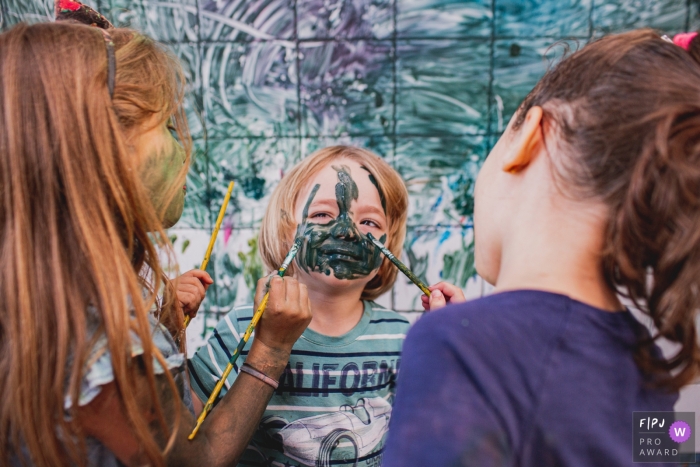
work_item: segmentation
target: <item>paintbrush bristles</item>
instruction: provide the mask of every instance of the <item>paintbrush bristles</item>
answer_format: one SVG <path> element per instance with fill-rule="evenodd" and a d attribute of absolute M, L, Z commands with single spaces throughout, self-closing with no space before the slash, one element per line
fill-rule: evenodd
<path fill-rule="evenodd" d="M 398 269 L 416 285 L 418 286 L 425 295 L 430 296 L 431 293 L 427 285 L 420 280 L 408 267 L 397 258 L 393 254 L 390 250 L 370 233 L 366 234 L 369 239 Z"/>
<path fill-rule="evenodd" d="M 279 277 L 283 276 L 286 271 L 299 250 L 303 237 L 297 237 L 294 242 L 289 252 L 285 258 L 283 262 L 278 271 Z"/>

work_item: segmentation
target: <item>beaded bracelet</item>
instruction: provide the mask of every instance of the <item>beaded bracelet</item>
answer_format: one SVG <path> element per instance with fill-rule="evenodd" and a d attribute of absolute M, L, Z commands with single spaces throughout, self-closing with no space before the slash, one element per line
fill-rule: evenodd
<path fill-rule="evenodd" d="M 278 387 L 279 383 L 253 367 L 247 363 L 243 363 L 241 367 L 240 371 L 248 374 L 262 381 L 275 389 L 279 388 Z"/>

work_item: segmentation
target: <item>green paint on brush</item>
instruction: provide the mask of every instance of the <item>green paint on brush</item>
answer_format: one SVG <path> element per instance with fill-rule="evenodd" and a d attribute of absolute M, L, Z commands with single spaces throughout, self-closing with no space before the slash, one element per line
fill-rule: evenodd
<path fill-rule="evenodd" d="M 371 233 L 368 233 L 367 236 L 372 243 L 410 280 L 422 290 L 424 294 L 430 296 L 431 293 L 427 285 L 420 280 L 409 268 L 393 255 L 391 251 L 383 245 L 382 241 L 380 241 L 373 237 Z"/>
<path fill-rule="evenodd" d="M 279 276 L 282 277 L 288 268 L 294 258 L 297 254 L 299 250 L 301 244 L 303 240 L 302 238 L 296 238 L 292 247 L 288 253 L 278 271 Z"/>
<path fill-rule="evenodd" d="M 320 272 L 327 275 L 333 273 L 336 278 L 349 280 L 367 276 L 380 267 L 382 258 L 379 251 L 360 230 L 349 216 L 351 203 L 359 197 L 358 186 L 351 177 L 349 168 L 345 166 L 332 166 L 338 174 L 338 182 L 335 187 L 335 194 L 340 214 L 328 223 L 320 224 L 308 222 L 308 211 L 319 188 L 318 184 L 313 187 L 302 213 L 302 222 L 297 229 L 296 236 L 303 238 L 297 258 L 297 263 L 305 272 Z M 381 239 L 385 240 L 386 234 Z"/>

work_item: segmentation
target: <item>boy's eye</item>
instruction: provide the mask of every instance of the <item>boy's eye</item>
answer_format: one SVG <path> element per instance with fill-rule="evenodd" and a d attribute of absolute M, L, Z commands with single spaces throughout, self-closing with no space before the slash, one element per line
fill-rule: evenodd
<path fill-rule="evenodd" d="M 367 225 L 371 227 L 377 228 L 381 228 L 379 224 L 372 220 L 368 219 L 361 221 L 362 226 L 363 225 Z"/>
<path fill-rule="evenodd" d="M 332 217 L 328 214 L 326 213 L 321 212 L 323 213 L 316 213 L 311 215 L 310 217 L 313 218 L 328 218 Z"/>

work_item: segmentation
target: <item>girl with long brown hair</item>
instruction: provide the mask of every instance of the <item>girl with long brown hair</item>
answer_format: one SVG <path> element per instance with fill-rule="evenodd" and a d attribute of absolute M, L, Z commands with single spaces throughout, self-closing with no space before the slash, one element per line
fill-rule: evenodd
<path fill-rule="evenodd" d="M 478 273 L 495 287 L 495 294 L 427 315 L 416 324 L 407 337 L 392 427 L 384 460 L 387 467 L 411 465 L 518 466 L 631 466 L 640 461 L 658 464 L 696 460 L 687 439 L 670 437 L 671 415 L 662 426 L 633 439 L 635 412 L 672 412 L 679 390 L 700 376 L 700 347 L 697 328 L 700 297 L 700 42 L 696 36 L 681 36 L 676 44 L 649 29 L 601 38 L 566 58 L 548 72 L 527 97 L 481 168 L 475 188 L 475 257 Z M 424 302 L 431 307 L 464 300 L 454 287 L 443 283 Z M 652 334 L 623 305 L 619 296 L 627 297 L 650 321 Z M 654 343 L 663 338 L 672 344 L 672 353 L 665 358 Z M 693 421 L 691 414 L 678 425 L 687 437 Z"/>
<path fill-rule="evenodd" d="M 158 257 L 170 249 L 163 228 L 176 222 L 182 212 L 184 178 L 189 162 L 189 138 L 181 106 L 183 81 L 178 63 L 155 42 L 133 31 L 114 29 L 105 32 L 86 25 L 56 23 L 18 26 L 0 36 L 0 372 L 0 464 L 55 466 L 84 465 L 229 465 L 235 462 L 253 433 L 273 391 L 263 377 L 243 374 L 208 418 L 193 442 L 186 439 L 194 424 L 184 374 L 184 355 L 179 352 L 171 335 L 182 329 L 183 313 L 173 286 L 165 278 Z M 311 318 L 306 288 L 292 279 L 270 281 L 270 300 L 247 360 L 261 375 L 278 380 L 289 357 L 290 349 Z M 169 130 L 177 131 L 182 147 Z"/>

